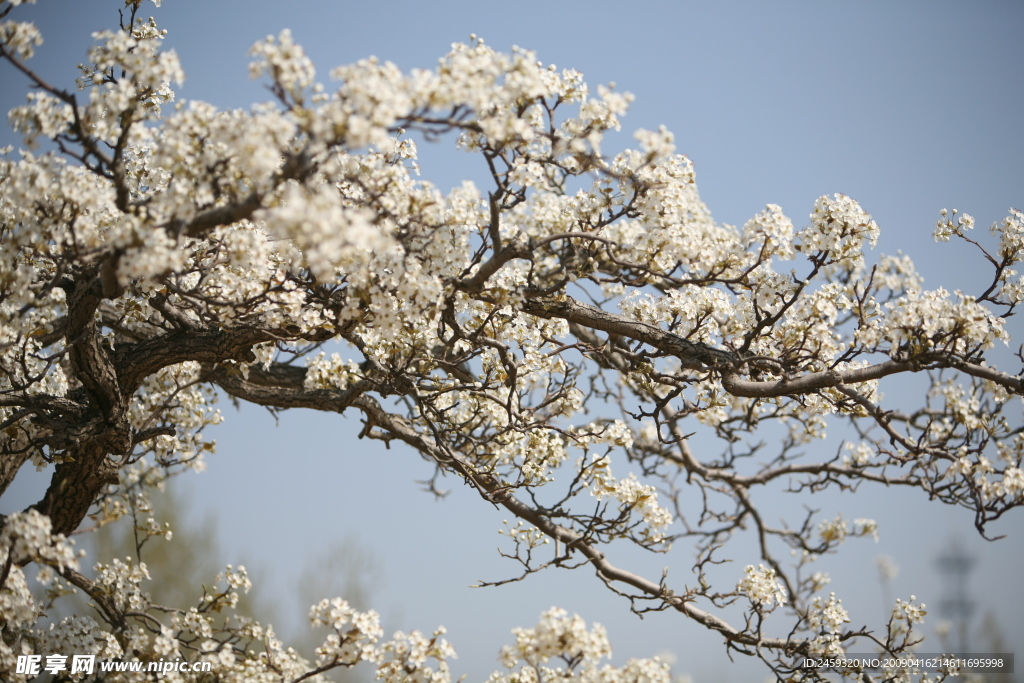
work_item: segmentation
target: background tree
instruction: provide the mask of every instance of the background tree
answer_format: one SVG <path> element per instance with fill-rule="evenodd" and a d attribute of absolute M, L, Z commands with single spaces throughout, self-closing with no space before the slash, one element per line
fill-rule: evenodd
<path fill-rule="evenodd" d="M 28 460 L 56 466 L 44 499 L 6 522 L 4 661 L 52 642 L 36 629 L 20 566 L 32 560 L 54 568 L 98 603 L 106 625 L 73 620 L 56 633 L 89 633 L 77 646 L 128 658 L 174 655 L 217 661 L 219 677 L 238 671 L 286 679 L 370 659 L 385 679 L 445 677 L 448 646 L 440 639 L 405 633 L 383 644 L 374 617 L 337 602 L 317 605 L 312 619 L 334 627 L 313 665 L 287 650 L 260 624 L 210 621 L 211 612 L 232 607 L 248 578 L 230 569 L 192 612 L 150 608 L 141 564 L 116 562 L 84 577 L 61 539 L 92 514 L 98 521 L 122 515 L 175 471 L 198 464 L 209 444 L 201 430 L 219 421 L 213 388 L 262 406 L 361 413 L 366 438 L 409 445 L 436 467 L 436 477 L 454 475 L 516 519 L 506 531 L 522 576 L 550 566 L 589 567 L 637 611 L 672 610 L 722 635 L 729 650 L 761 657 L 781 678 L 820 676 L 797 668 L 803 657 L 878 646 L 898 654 L 914 643 L 921 606 L 899 600 L 887 625 L 858 627 L 807 564 L 853 535 L 873 535 L 872 520 L 817 520 L 812 512 L 780 527 L 766 521 L 751 497 L 761 486 L 813 491 L 878 484 L 922 489 L 937 501 L 969 509 L 979 530 L 1021 502 L 1020 428 L 1003 407 L 1021 388 L 1017 375 L 997 369 L 992 347 L 1009 339 L 1003 323 L 1019 300 L 1020 211 L 995 226 L 999 247 L 981 253 L 993 267 L 991 285 L 975 296 L 924 290 L 905 256 L 865 262 L 864 246 L 877 240 L 878 226 L 854 201 L 842 195 L 819 198 L 809 224 L 799 230 L 772 204 L 739 229 L 714 222 L 697 195 L 692 167 L 666 130 L 637 132 L 638 149 L 606 157 L 600 143 L 628 106 L 630 97 L 600 86 L 594 97 L 577 72 L 543 67 L 529 51 L 497 54 L 481 41 L 455 47 L 435 71 L 406 74 L 373 59 L 333 71 L 341 86 L 329 94 L 288 32 L 255 45 L 253 72 L 269 76 L 276 103 L 239 113 L 191 102 L 162 117 L 181 75 L 175 53 L 160 51 L 156 23 L 136 20 L 133 1 L 119 30 L 103 34 L 82 71 L 83 96 L 58 91 L 25 64 L 38 38 L 31 25 L 5 22 L 1 55 L 30 77 L 38 91 L 11 118 L 28 145 L 48 137 L 60 152 L 7 158 L 2 169 L 3 451 L 0 492 Z M 550 676 L 535 666 L 557 655 L 580 677 L 596 676 L 606 645 L 601 634 L 554 610 L 507 652 L 508 677 Z M 412 177 L 417 147 L 406 131 L 432 138 L 451 133 L 490 168 L 491 186 L 481 193 L 471 182 L 447 195 Z M 624 544 L 660 553 L 680 539 L 696 547 L 695 576 L 642 577 L 612 563 Z M 904 412 L 882 410 L 877 390 L 890 377 L 920 373 L 930 380 L 918 407 Z M 731 537 L 748 525 L 756 530 L 760 559 L 729 581 L 716 570 Z M 827 422 L 848 423 L 854 439 L 826 458 L 804 447 L 823 437 Z M 973 218 L 944 212 L 935 236 L 968 240 Z M 604 675 L 665 677 L 664 665 L 645 660 Z M 777 446 L 757 443 L 765 429 Z"/>
<path fill-rule="evenodd" d="M 167 489 L 149 494 L 149 509 L 132 511 L 122 519 L 88 532 L 83 539 L 87 557 L 118 558 L 132 558 L 138 562 L 145 562 L 153 579 L 147 588 L 154 603 L 165 605 L 193 604 L 201 596 L 203 583 L 220 571 L 212 556 L 220 540 L 216 520 L 209 515 L 197 525 L 187 518 L 182 496 Z M 236 609 L 247 617 L 271 612 L 273 605 L 253 603 L 257 593 L 242 595 Z M 86 613 L 88 602 L 86 598 L 74 607 L 77 612 Z"/>
<path fill-rule="evenodd" d="M 217 547 L 225 541 L 211 512 L 199 519 L 191 519 L 188 510 L 195 507 L 195 496 L 175 492 L 173 485 L 162 490 L 149 493 L 149 509 L 134 510 L 123 518 L 95 529 L 82 529 L 86 557 L 132 559 L 146 564 L 150 579 L 145 586 L 153 605 L 171 606 L 195 604 L 201 597 L 204 587 L 220 568 L 216 563 Z M 284 640 L 301 652 L 311 653 L 322 643 L 323 635 L 305 624 L 305 606 L 317 603 L 325 595 L 342 595 L 357 610 L 370 610 L 372 587 L 369 578 L 380 568 L 371 553 L 354 537 L 325 546 L 303 558 L 294 558 L 304 567 L 294 588 L 288 592 L 275 590 L 282 580 L 267 573 L 266 566 L 246 560 L 246 572 L 253 578 L 254 589 L 241 595 L 230 613 L 233 618 L 260 619 L 274 624 Z M 53 610 L 45 610 L 50 622 L 59 623 L 64 617 L 92 613 L 89 596 L 77 593 L 55 602 Z M 338 669 L 323 674 L 332 680 L 351 682 L 370 679 L 364 671 Z M 300 620 L 282 618 L 285 610 L 303 612 Z"/>

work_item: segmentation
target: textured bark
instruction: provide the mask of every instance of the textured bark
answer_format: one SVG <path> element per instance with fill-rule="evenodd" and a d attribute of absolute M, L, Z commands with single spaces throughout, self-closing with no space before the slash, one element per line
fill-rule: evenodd
<path fill-rule="evenodd" d="M 718 349 L 706 344 L 685 339 L 652 324 L 627 318 L 578 301 L 565 295 L 556 299 L 528 299 L 522 307 L 525 312 L 544 318 L 558 318 L 584 327 L 619 335 L 642 342 L 680 359 L 684 367 L 692 369 L 708 369 L 736 363 L 740 358 L 734 353 Z"/>
<path fill-rule="evenodd" d="M 21 467 L 29 457 L 28 451 L 20 453 L 11 453 L 0 455 L 0 496 L 2 496 L 16 476 Z"/>
<path fill-rule="evenodd" d="M 255 360 L 251 347 L 276 338 L 266 331 L 249 327 L 236 330 L 184 330 L 164 335 L 134 344 L 121 344 L 115 355 L 115 363 L 118 369 L 118 383 L 125 395 L 136 391 L 145 379 L 166 367 L 187 361 L 214 364 L 228 360 L 247 362 Z"/>
<path fill-rule="evenodd" d="M 99 492 L 105 486 L 117 482 L 117 467 L 109 459 L 101 441 L 97 440 L 67 454 L 74 460 L 57 465 L 48 488 L 42 500 L 33 507 L 49 516 L 55 533 L 70 534 L 79 526 Z"/>
<path fill-rule="evenodd" d="M 68 294 L 69 310 L 64 329 L 72 374 L 83 386 L 77 393 L 80 401 L 42 397 L 27 398 L 24 403 L 36 409 L 35 424 L 51 433 L 41 442 L 64 460 L 56 467 L 44 497 L 34 507 L 51 518 L 55 532 L 69 534 L 77 528 L 104 487 L 117 481 L 118 462 L 109 456 L 128 455 L 138 442 L 172 431 L 167 429 L 154 429 L 142 434 L 135 434 L 128 419 L 130 400 L 145 379 L 163 368 L 186 361 L 204 362 L 211 368 L 226 360 L 253 361 L 252 346 L 275 337 L 266 331 L 248 327 L 232 330 L 183 329 L 133 344 L 123 343 L 114 351 L 104 344 L 100 330 L 99 311 L 103 293 L 98 273 L 84 272 L 77 281 L 65 280 L 62 284 Z M 0 466 L 0 486 L 6 488 L 26 458 L 7 457 Z"/>
<path fill-rule="evenodd" d="M 342 413 L 364 392 L 372 388 L 374 383 L 362 381 L 345 390 L 319 389 L 304 389 L 305 368 L 276 364 L 265 370 L 257 367 L 250 368 L 248 380 L 220 369 L 211 373 L 211 379 L 229 394 L 237 398 L 260 405 L 279 408 L 308 408 L 322 411 Z"/>

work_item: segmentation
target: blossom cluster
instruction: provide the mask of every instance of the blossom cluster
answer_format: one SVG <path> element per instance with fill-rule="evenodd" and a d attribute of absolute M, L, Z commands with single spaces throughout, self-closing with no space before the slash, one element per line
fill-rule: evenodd
<path fill-rule="evenodd" d="M 752 565 L 746 565 L 744 576 L 737 585 L 737 590 L 759 606 L 765 608 L 770 608 L 774 605 L 785 605 L 787 601 L 787 596 L 783 586 L 778 579 L 775 569 L 759 564 L 756 568 Z"/>
<path fill-rule="evenodd" d="M 598 501 L 610 497 L 619 503 L 619 512 L 628 517 L 634 510 L 639 513 L 645 525 L 640 532 L 640 537 L 649 543 L 658 543 L 664 539 L 666 530 L 673 520 L 671 512 L 659 504 L 656 490 L 654 486 L 641 483 L 634 474 L 622 479 L 616 479 L 611 470 L 609 459 L 605 456 L 599 456 L 587 467 L 592 474 L 590 482 L 591 493 Z"/>
<path fill-rule="evenodd" d="M 828 262 L 841 264 L 851 269 L 857 269 L 863 265 L 863 248 L 866 242 L 873 247 L 878 242 L 879 228 L 870 215 L 863 210 L 856 201 L 845 195 L 837 194 L 830 198 L 825 196 L 821 197 L 816 201 L 811 217 L 811 223 L 795 235 L 797 249 L 806 254 L 824 253 Z"/>
<path fill-rule="evenodd" d="M 842 605 L 841 601 L 836 598 L 835 593 L 831 593 L 826 603 L 819 595 L 813 599 L 807 613 L 807 628 L 815 635 L 810 644 L 811 651 L 815 656 L 830 657 L 842 657 L 843 651 L 839 637 L 844 624 L 850 621 L 848 612 Z"/>
<path fill-rule="evenodd" d="M 837 545 L 843 542 L 847 536 L 859 537 L 872 536 L 877 543 L 878 539 L 878 525 L 874 520 L 865 518 L 854 519 L 852 523 L 845 521 L 840 515 L 833 519 L 821 522 L 818 526 L 818 532 L 821 539 L 826 545 Z"/>
<path fill-rule="evenodd" d="M 20 565 L 30 562 L 38 562 L 61 570 L 67 568 L 78 569 L 78 561 L 71 544 L 62 534 L 52 534 L 51 520 L 30 507 L 26 512 L 14 513 L 8 516 L 0 533 L 0 551 L 3 564 L 16 564 Z"/>
<path fill-rule="evenodd" d="M 310 609 L 309 618 L 313 627 L 326 626 L 332 630 L 324 642 L 316 651 L 320 662 L 340 662 L 348 665 L 364 661 L 375 661 L 378 657 L 375 646 L 383 634 L 377 613 L 373 611 L 361 612 L 354 609 L 343 599 L 337 598 L 331 600 L 325 599 Z"/>
<path fill-rule="evenodd" d="M 488 683 L 543 683 L 557 681 L 570 681 L 582 683 L 667 683 L 671 679 L 668 664 L 660 659 L 632 659 L 619 669 L 600 662 L 611 657 L 611 649 L 605 629 L 596 623 L 588 630 L 585 621 L 577 615 L 570 616 L 564 609 L 553 608 L 543 613 L 536 627 L 514 629 L 516 644 L 502 649 L 500 660 L 508 671 L 492 674 Z"/>

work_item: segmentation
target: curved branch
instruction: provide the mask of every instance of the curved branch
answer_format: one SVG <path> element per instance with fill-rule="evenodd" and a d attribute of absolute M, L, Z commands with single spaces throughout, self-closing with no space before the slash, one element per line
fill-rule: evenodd
<path fill-rule="evenodd" d="M 523 311 L 541 318 L 557 318 L 586 327 L 630 338 L 647 344 L 659 350 L 679 358 L 684 368 L 705 370 L 735 363 L 740 359 L 735 353 L 715 348 L 702 342 L 693 342 L 661 329 L 656 325 L 608 312 L 596 307 L 576 300 L 568 295 L 559 297 L 527 299 L 523 304 Z"/>

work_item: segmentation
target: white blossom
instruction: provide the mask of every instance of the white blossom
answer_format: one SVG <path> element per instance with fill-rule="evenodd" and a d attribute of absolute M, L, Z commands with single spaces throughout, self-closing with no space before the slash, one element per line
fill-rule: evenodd
<path fill-rule="evenodd" d="M 779 205 L 769 204 L 739 227 L 718 222 L 698 193 L 696 168 L 664 126 L 636 131 L 634 148 L 608 153 L 607 132 L 620 129 L 634 97 L 611 84 L 590 87 L 579 72 L 544 63 L 529 49 L 495 50 L 477 36 L 453 46 L 432 68 L 407 71 L 376 57 L 330 70 L 331 86 L 319 82 L 312 59 L 287 29 L 252 46 L 250 72 L 267 83 L 273 101 L 233 110 L 176 98 L 185 73 L 153 18 L 96 34 L 71 98 L 25 66 L 42 39 L 34 25 L 5 18 L 22 1 L 8 0 L 0 11 L 3 54 L 32 83 L 29 97 L 8 116 L 25 149 L 0 151 L 0 458 L 0 491 L 24 463 L 53 470 L 51 489 L 38 505 L 0 520 L 0 670 L 11 670 L 19 655 L 68 650 L 139 661 L 175 657 L 212 664 L 224 681 L 316 680 L 333 667 L 368 666 L 386 683 L 450 683 L 455 652 L 443 628 L 384 635 L 379 615 L 334 597 L 313 605 L 309 623 L 327 631 L 315 652 L 299 653 L 278 639 L 273 626 L 236 614 L 252 583 L 244 566 L 227 565 L 189 606 L 154 605 L 148 591 L 147 542 L 175 536 L 150 503 L 150 493 L 214 453 L 219 396 L 284 409 L 303 407 L 360 416 L 363 437 L 414 449 L 436 469 L 430 488 L 448 475 L 509 515 L 500 532 L 524 576 L 551 566 L 595 568 L 603 582 L 641 606 L 674 611 L 726 635 L 733 647 L 759 653 L 779 674 L 791 652 L 837 657 L 863 637 L 843 631 L 861 618 L 821 592 L 830 578 L 806 567 L 853 536 L 879 538 L 875 520 L 812 516 L 775 526 L 755 505 L 762 489 L 782 485 L 797 493 L 898 481 L 974 511 L 979 528 L 1024 502 L 1024 443 L 1016 401 L 1021 382 L 988 352 L 1011 339 L 1007 316 L 1024 297 L 1024 214 L 1014 209 L 992 228 L 992 250 L 973 237 L 971 215 L 942 210 L 933 236 L 981 245 L 994 271 L 991 288 L 977 294 L 926 287 L 908 255 L 869 256 L 881 229 L 857 201 L 840 193 L 816 199 L 807 225 L 797 230 Z M 637 658 L 615 668 L 605 629 L 554 607 L 532 628 L 517 628 L 490 683 L 669 683 L 668 661 Z M 419 175 L 419 144 L 444 137 L 487 163 L 488 177 L 443 191 Z M 694 581 L 675 570 L 651 579 L 614 564 L 622 545 L 662 553 L 681 538 L 698 538 Z M 85 525 L 131 524 L 138 555 L 100 559 L 83 571 L 66 536 Z M 727 540 L 759 533 L 761 560 L 724 591 L 711 585 L 712 568 L 736 558 Z M 912 599 L 897 602 L 883 637 L 893 654 L 911 648 L 926 611 Z M 41 627 L 42 612 L 74 588 L 98 606 L 94 617 L 72 616 Z M 883 389 L 914 373 L 928 377 L 916 408 L 884 404 Z M 42 596 L 31 595 L 22 566 L 37 563 Z M 795 567 L 774 559 L 789 544 Z M 173 683 L 200 680 L 173 672 Z"/>
<path fill-rule="evenodd" d="M 783 586 L 776 577 L 776 572 L 774 568 L 766 568 L 762 563 L 756 568 L 752 565 L 747 565 L 744 576 L 737 585 L 737 589 L 752 601 L 765 608 L 769 608 L 775 605 L 785 605 L 788 600 Z"/>

